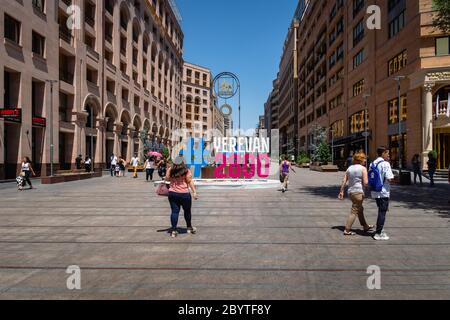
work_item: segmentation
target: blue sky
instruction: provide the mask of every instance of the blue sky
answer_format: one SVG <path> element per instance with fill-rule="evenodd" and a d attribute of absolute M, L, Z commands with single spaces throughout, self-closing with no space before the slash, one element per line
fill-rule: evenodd
<path fill-rule="evenodd" d="M 235 73 L 240 79 L 241 85 L 241 120 L 243 129 L 254 128 L 258 121 L 258 116 L 263 114 L 263 108 L 272 87 L 272 82 L 276 77 L 283 44 L 298 1 L 295 0 L 176 0 L 183 20 L 182 27 L 184 34 L 184 57 L 185 61 L 210 68 L 214 76 L 221 72 L 227 71 Z M 234 115 L 235 129 L 238 125 L 237 102 L 229 101 L 235 109 Z"/>

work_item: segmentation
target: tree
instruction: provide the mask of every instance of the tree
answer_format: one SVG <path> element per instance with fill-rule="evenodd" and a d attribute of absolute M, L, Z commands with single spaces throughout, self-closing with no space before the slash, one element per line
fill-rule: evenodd
<path fill-rule="evenodd" d="M 433 23 L 435 28 L 439 29 L 443 32 L 446 33 L 450 33 L 450 1 L 448 0 L 433 0 L 433 8 L 436 12 L 433 17 Z"/>
<path fill-rule="evenodd" d="M 314 137 L 312 145 L 311 144 L 312 150 L 312 159 L 314 162 L 327 163 L 331 160 L 331 156 L 330 147 L 328 143 L 328 130 L 316 124 L 312 131 Z"/>

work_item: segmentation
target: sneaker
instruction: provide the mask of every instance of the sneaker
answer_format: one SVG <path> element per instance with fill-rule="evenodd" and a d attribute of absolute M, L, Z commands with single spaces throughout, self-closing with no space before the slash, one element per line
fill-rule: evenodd
<path fill-rule="evenodd" d="M 178 232 L 176 231 L 172 231 L 171 233 L 171 237 L 174 238 L 176 238 L 178 236 Z"/>
<path fill-rule="evenodd" d="M 387 235 L 388 234 L 382 233 L 380 234 L 375 234 L 373 238 L 375 239 L 373 240 L 380 241 L 386 241 L 390 239 Z"/>
<path fill-rule="evenodd" d="M 382 231 L 382 234 L 381 234 L 385 241 L 390 240 L 390 238 L 385 231 Z"/>
<path fill-rule="evenodd" d="M 197 233 L 197 229 L 194 227 L 190 227 L 192 228 L 187 228 L 188 235 L 189 234 L 195 235 Z"/>

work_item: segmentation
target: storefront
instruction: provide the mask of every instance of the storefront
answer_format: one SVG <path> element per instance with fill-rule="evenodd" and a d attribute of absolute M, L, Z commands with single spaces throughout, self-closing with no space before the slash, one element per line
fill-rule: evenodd
<path fill-rule="evenodd" d="M 0 116 L 4 121 L 4 130 L 3 134 L 4 138 L 4 169 L 5 179 L 14 179 L 17 175 L 19 159 L 19 151 L 21 130 L 22 116 L 22 111 L 19 107 L 14 109 L 0 109 Z"/>

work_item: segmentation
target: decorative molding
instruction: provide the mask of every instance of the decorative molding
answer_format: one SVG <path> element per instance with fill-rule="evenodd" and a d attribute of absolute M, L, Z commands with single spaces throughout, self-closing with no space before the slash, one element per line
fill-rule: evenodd
<path fill-rule="evenodd" d="M 446 81 L 450 81 L 450 71 L 444 71 L 440 72 L 426 73 L 426 81 L 437 82 Z"/>

